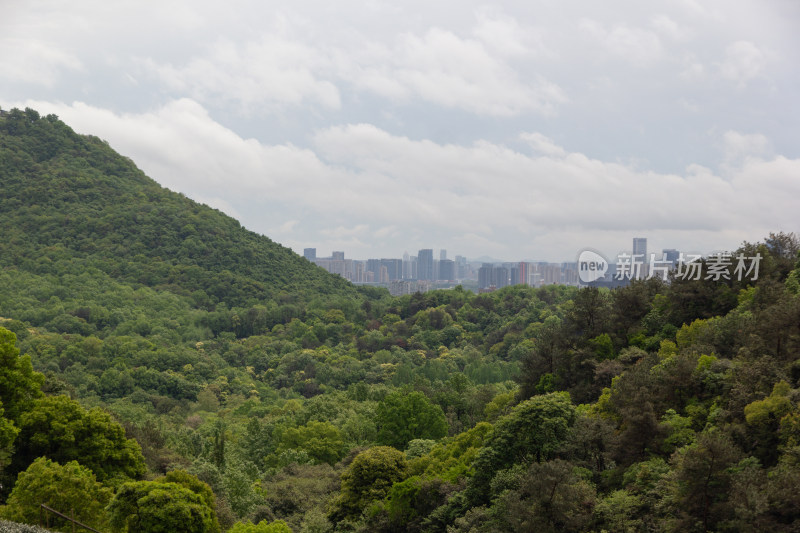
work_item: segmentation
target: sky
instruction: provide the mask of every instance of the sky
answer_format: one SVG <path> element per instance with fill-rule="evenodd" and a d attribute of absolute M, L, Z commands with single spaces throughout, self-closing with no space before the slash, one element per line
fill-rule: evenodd
<path fill-rule="evenodd" d="M 800 231 L 800 3 L 794 0 L 510 1 L 254 1 L 0 0 L 0 108 L 31 107 L 43 114 L 55 113 L 77 132 L 99 136 L 163 186 L 230 214 L 247 227 L 301 253 L 304 247 L 315 247 L 320 258 L 340 249 L 351 259 L 398 257 L 427 247 L 473 258 L 487 256 L 503 260 L 572 261 L 586 247 L 611 255 L 631 249 L 632 237 L 647 237 L 649 252 L 669 248 L 702 253 L 733 249 L 779 231 Z"/>

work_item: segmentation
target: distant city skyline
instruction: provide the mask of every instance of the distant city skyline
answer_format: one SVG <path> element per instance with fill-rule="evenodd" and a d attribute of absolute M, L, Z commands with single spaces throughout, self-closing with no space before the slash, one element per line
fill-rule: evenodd
<path fill-rule="evenodd" d="M 372 284 L 384 286 L 394 295 L 425 292 L 433 288 L 446 288 L 465 283 L 480 291 L 492 291 L 511 285 L 521 284 L 537 287 L 553 284 L 576 285 L 594 284 L 598 286 L 615 287 L 627 284 L 630 278 L 640 279 L 655 275 L 665 278 L 667 272 L 679 264 L 707 254 L 693 254 L 689 251 L 670 248 L 648 252 L 648 241 L 646 237 L 633 237 L 630 248 L 622 251 L 616 256 L 600 257 L 595 250 L 586 249 L 580 253 L 577 261 L 503 261 L 485 257 L 470 259 L 458 254 L 454 260 L 448 259 L 446 249 L 439 249 L 438 259 L 434 259 L 434 249 L 425 247 L 412 256 L 406 250 L 401 258 L 380 258 L 356 259 L 347 257 L 345 251 L 334 251 L 328 257 L 318 257 L 316 248 L 304 248 L 305 258 L 328 271 L 341 276 L 356 284 Z M 597 261 L 604 263 L 599 277 L 586 277 Z M 582 258 L 588 253 L 591 259 Z"/>
<path fill-rule="evenodd" d="M 730 248 L 717 248 L 705 250 L 678 246 L 660 247 L 649 242 L 648 237 L 632 237 L 631 245 L 625 246 L 621 245 L 612 252 L 599 250 L 603 256 L 613 263 L 615 258 L 621 253 L 645 255 L 647 262 L 650 258 L 650 254 L 655 253 L 659 260 L 665 253 L 669 260 L 676 260 L 679 252 L 698 254 L 704 256 L 726 251 L 732 252 L 739 247 L 742 243 Z M 586 246 L 575 250 L 574 254 L 568 257 L 551 258 L 512 257 L 514 258 L 493 257 L 485 254 L 472 257 L 458 253 L 455 257 L 463 257 L 472 263 L 482 263 L 486 262 L 499 263 L 509 263 L 520 262 L 535 263 L 539 262 L 554 263 L 574 262 L 581 251 L 586 248 L 597 249 L 593 246 Z M 446 257 L 447 248 L 425 248 L 419 250 L 418 253 L 424 251 L 429 254 L 429 259 L 433 260 L 434 255 L 441 258 L 435 261 L 441 261 L 442 257 Z M 308 257 L 311 250 L 314 257 L 323 258 L 316 247 L 311 248 L 305 247 L 301 255 Z M 377 258 L 378 254 L 358 257 L 354 257 L 345 251 L 348 259 L 363 261 Z M 398 258 L 410 256 L 408 250 L 404 250 L 402 254 L 383 254 Z M 330 255 L 325 257 L 332 258 L 333 250 Z M 444 256 L 440 252 L 445 252 Z"/>

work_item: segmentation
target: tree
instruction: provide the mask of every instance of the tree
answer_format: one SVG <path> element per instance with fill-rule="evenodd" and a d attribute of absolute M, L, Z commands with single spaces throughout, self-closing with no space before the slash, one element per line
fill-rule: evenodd
<path fill-rule="evenodd" d="M 588 482 L 577 475 L 574 466 L 568 462 L 560 460 L 555 460 L 544 463 L 533 463 L 519 481 L 519 489 L 505 492 L 500 498 L 501 519 L 510 526 L 510 531 L 521 532 L 540 533 L 570 531 L 585 531 L 591 522 L 596 495 L 594 487 Z"/>
<path fill-rule="evenodd" d="M 2 402 L 0 402 L 0 473 L 9 462 L 13 451 L 13 444 L 19 431 L 12 421 L 8 420 L 3 416 L 4 412 Z"/>
<path fill-rule="evenodd" d="M 316 509 L 322 509 L 329 498 L 332 491 L 340 485 L 340 475 L 328 463 L 318 465 L 290 465 L 261 481 L 263 502 L 269 509 L 272 514 L 262 518 L 280 518 L 295 530 L 300 530 L 301 523 Z M 251 514 L 252 519 L 257 518 Z"/>
<path fill-rule="evenodd" d="M 207 497 L 190 489 L 182 483 L 168 482 L 164 479 L 156 481 L 143 481 L 124 483 L 108 507 L 112 525 L 117 531 L 144 533 L 218 533 L 219 529 L 214 508 L 209 506 Z"/>
<path fill-rule="evenodd" d="M 344 444 L 339 430 L 328 422 L 310 421 L 307 425 L 296 428 L 289 428 L 282 437 L 282 449 L 300 449 L 305 451 L 311 459 L 317 463 L 328 463 L 332 465 L 341 458 L 344 449 Z"/>
<path fill-rule="evenodd" d="M 790 386 L 784 380 L 774 385 L 772 393 L 769 397 L 748 404 L 744 409 L 745 418 L 751 439 L 754 444 L 753 451 L 763 464 L 770 466 L 777 462 L 778 456 L 779 431 L 781 420 L 793 410 L 793 405 L 789 398 Z"/>
<path fill-rule="evenodd" d="M 489 445 L 501 451 L 507 458 L 508 464 L 530 458 L 538 462 L 547 461 L 567 438 L 569 429 L 576 419 L 576 411 L 567 393 L 559 392 L 534 397 L 523 402 L 514 407 L 510 414 L 500 419 L 495 426 Z"/>
<path fill-rule="evenodd" d="M 176 483 L 190 490 L 199 496 L 207 507 L 213 510 L 216 510 L 216 498 L 210 486 L 184 470 L 177 469 L 169 472 L 164 476 L 155 480 L 170 483 Z M 218 531 L 219 527 L 215 511 L 212 514 L 212 527 L 211 531 Z"/>
<path fill-rule="evenodd" d="M 634 533 L 641 530 L 642 523 L 642 519 L 637 516 L 643 504 L 642 499 L 638 496 L 623 489 L 614 491 L 598 502 L 595 508 L 595 512 L 605 526 L 611 531 L 622 533 Z"/>
<path fill-rule="evenodd" d="M 250 522 L 237 522 L 232 528 L 228 530 L 228 533 L 292 533 L 292 531 L 286 523 L 282 520 L 277 520 L 269 523 L 267 520 L 262 520 L 257 525 Z"/>
<path fill-rule="evenodd" d="M 700 527 L 702 531 L 712 530 L 719 521 L 727 517 L 731 510 L 727 502 L 731 479 L 731 466 L 736 464 L 741 458 L 741 452 L 733 444 L 728 437 L 719 431 L 711 431 L 700 434 L 696 442 L 677 451 L 672 458 L 673 470 L 667 477 L 667 502 L 672 505 L 677 519 L 677 530 L 690 530 Z"/>
<path fill-rule="evenodd" d="M 5 411 L 5 417 L 13 421 L 17 421 L 20 415 L 29 408 L 33 400 L 42 396 L 41 387 L 44 381 L 44 375 L 33 370 L 29 356 L 19 356 L 19 349 L 15 347 L 16 339 L 16 334 L 0 326 L 0 403 Z"/>
<path fill-rule="evenodd" d="M 521 397 L 526 398 L 545 391 L 541 390 L 546 382 L 555 383 L 560 375 L 568 345 L 565 333 L 566 329 L 561 320 L 555 316 L 548 316 L 543 323 L 537 324 L 533 331 L 536 338 L 522 358 L 522 367 L 518 380 L 521 386 Z M 519 344 L 520 348 L 530 344 L 527 340 Z"/>
<path fill-rule="evenodd" d="M 424 394 L 415 391 L 407 394 L 402 391 L 398 391 L 390 394 L 380 402 L 376 410 L 376 423 L 378 427 L 378 442 L 402 450 L 412 439 L 438 439 L 444 437 L 447 433 L 447 421 L 440 406 L 432 404 Z"/>
<path fill-rule="evenodd" d="M 573 303 L 567 314 L 567 324 L 575 335 L 587 340 L 598 336 L 606 330 L 606 325 L 609 321 L 610 309 L 608 293 L 594 287 L 587 287 L 579 290 L 574 294 Z"/>
<path fill-rule="evenodd" d="M 135 479 L 142 476 L 146 469 L 139 445 L 134 441 L 126 438 L 122 427 L 111 419 L 110 415 L 97 407 L 87 411 L 78 403 L 64 396 L 41 398 L 35 401 L 31 409 L 20 417 L 17 451 L 12 460 L 11 472 L 21 472 L 38 457 L 44 456 L 63 463 L 75 460 L 92 470 L 100 481 Z"/>
<path fill-rule="evenodd" d="M 111 498 L 111 490 L 97 481 L 95 475 L 87 468 L 74 461 L 62 465 L 41 456 L 24 471 L 20 473 L 2 514 L 6 519 L 28 523 L 38 523 L 41 514 L 40 504 L 45 504 L 64 514 L 72 516 L 79 521 L 96 528 L 103 528 L 107 522 L 105 508 Z M 54 528 L 63 531 L 72 531 L 71 524 L 57 517 Z"/>
<path fill-rule="evenodd" d="M 386 446 L 377 446 L 360 453 L 341 476 L 341 493 L 334 505 L 334 509 L 331 515 L 332 521 L 336 522 L 348 518 L 357 518 L 369 503 L 381 500 L 386 496 L 394 483 L 403 480 L 407 475 L 407 462 L 403 453 L 394 448 Z"/>
<path fill-rule="evenodd" d="M 531 398 L 517 405 L 511 412 L 498 421 L 486 445 L 479 453 L 474 463 L 475 472 L 468 489 L 471 500 L 475 503 L 488 503 L 490 482 L 498 472 L 517 463 L 543 462 L 553 459 L 556 452 L 568 438 L 570 427 L 574 424 L 577 414 L 566 392 L 557 392 Z"/>

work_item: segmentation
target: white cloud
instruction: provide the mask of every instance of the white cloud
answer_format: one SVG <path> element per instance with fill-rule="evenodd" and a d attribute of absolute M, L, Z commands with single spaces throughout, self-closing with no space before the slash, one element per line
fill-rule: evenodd
<path fill-rule="evenodd" d="M 45 41 L 8 37 L 0 37 L 0 79 L 5 79 L 9 81 L 39 84 L 52 87 L 63 70 L 83 70 L 83 64 L 75 55 L 61 49 L 56 44 Z"/>
<path fill-rule="evenodd" d="M 567 99 L 560 86 L 540 75 L 521 79 L 505 58 L 543 49 L 542 43 L 531 37 L 510 17 L 490 16 L 481 12 L 473 32 L 478 38 L 464 38 L 449 30 L 433 27 L 423 33 L 405 32 L 397 34 L 391 42 L 374 36 L 352 48 L 353 43 L 326 46 L 301 40 L 298 29 L 284 23 L 276 34 L 265 34 L 255 41 L 239 42 L 220 40 L 184 63 L 162 63 L 152 59 L 141 59 L 141 63 L 175 94 L 186 94 L 200 102 L 234 102 L 245 112 L 273 112 L 287 105 L 298 106 L 308 103 L 330 110 L 341 108 L 341 87 L 345 85 L 398 102 L 418 100 L 479 115 L 511 116 L 527 112 L 550 114 Z M 529 49 L 527 41 L 531 41 L 535 49 Z"/>
<path fill-rule="evenodd" d="M 505 56 L 521 56 L 545 52 L 545 46 L 538 32 L 531 28 L 523 28 L 516 19 L 506 15 L 492 12 L 488 10 L 483 10 L 477 13 L 478 24 L 473 30 L 473 34 L 483 42 L 491 49 Z"/>
<path fill-rule="evenodd" d="M 743 158 L 765 156 L 770 149 L 770 144 L 768 139 L 762 134 L 743 134 L 731 130 L 724 133 L 723 139 L 725 158 L 728 163 L 740 162 Z"/>
<path fill-rule="evenodd" d="M 560 157 L 566 154 L 566 151 L 561 147 L 556 144 L 550 139 L 540 133 L 537 132 L 533 133 L 521 133 L 520 138 L 528 143 L 536 151 L 546 156 L 556 157 Z"/>
<path fill-rule="evenodd" d="M 742 40 L 730 44 L 726 49 L 726 54 L 724 62 L 719 67 L 721 75 L 725 78 L 734 81 L 741 87 L 745 85 L 751 80 L 760 75 L 764 71 L 767 57 L 765 53 L 757 46 L 753 42 Z"/>
<path fill-rule="evenodd" d="M 271 110 L 284 105 L 300 105 L 306 102 L 337 110 L 341 104 L 339 91 L 333 83 L 318 76 L 317 71 L 327 62 L 322 51 L 292 40 L 276 36 L 264 35 L 259 41 L 240 44 L 225 40 L 218 42 L 211 46 L 208 55 L 192 58 L 186 65 L 159 64 L 152 60 L 144 60 L 144 64 L 155 73 L 172 90 L 179 94 L 188 94 L 200 102 L 226 101 L 236 103 L 245 111 Z"/>
<path fill-rule="evenodd" d="M 568 99 L 558 85 L 540 76 L 528 81 L 520 79 L 513 69 L 499 57 L 492 54 L 483 41 L 462 38 L 450 31 L 433 27 L 422 35 L 407 33 L 400 36 L 392 47 L 373 47 L 352 66 L 348 75 L 359 89 L 370 91 L 390 99 L 401 100 L 416 98 L 445 107 L 461 109 L 478 115 L 511 116 L 526 112 L 550 114 Z M 492 39 L 492 48 L 503 47 L 503 53 L 525 51 L 524 46 L 514 39 L 502 41 L 493 33 L 498 27 L 486 28 L 485 23 L 477 29 L 484 39 Z"/>
<path fill-rule="evenodd" d="M 657 34 L 649 30 L 620 24 L 608 29 L 600 22 L 588 18 L 581 21 L 579 27 L 595 39 L 603 49 L 619 59 L 637 66 L 647 66 L 662 58 L 663 48 L 661 40 Z"/>
<path fill-rule="evenodd" d="M 689 31 L 686 26 L 679 25 L 673 18 L 663 14 L 658 14 L 652 18 L 651 25 L 660 33 L 675 41 L 686 41 L 689 37 Z"/>

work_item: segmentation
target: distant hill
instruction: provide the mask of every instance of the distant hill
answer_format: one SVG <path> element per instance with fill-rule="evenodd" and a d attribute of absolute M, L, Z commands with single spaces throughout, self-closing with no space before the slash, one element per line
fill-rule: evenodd
<path fill-rule="evenodd" d="M 486 263 L 497 264 L 506 262 L 506 261 L 494 258 L 485 255 L 477 258 L 472 258 L 468 259 L 468 262 L 473 263 Z"/>
<path fill-rule="evenodd" d="M 131 160 L 118 154 L 98 137 L 77 134 L 54 115 L 42 117 L 34 110 L 14 110 L 0 114 L 0 271 L 11 269 L 33 276 L 96 273 L 99 278 L 136 287 L 144 286 L 194 298 L 195 303 L 209 307 L 223 302 L 227 307 L 256 305 L 269 300 L 306 301 L 316 298 L 362 299 L 362 294 L 346 280 L 328 273 L 270 239 L 243 228 L 235 219 L 162 187 L 136 167 Z"/>

